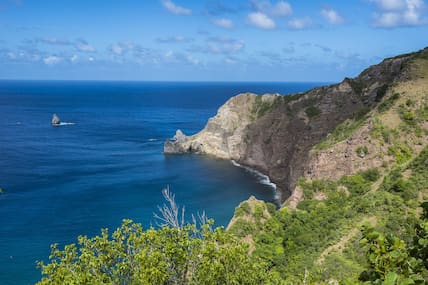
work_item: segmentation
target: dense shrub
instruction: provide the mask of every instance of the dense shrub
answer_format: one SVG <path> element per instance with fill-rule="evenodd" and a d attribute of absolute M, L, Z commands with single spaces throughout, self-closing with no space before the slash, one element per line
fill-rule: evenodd
<path fill-rule="evenodd" d="M 400 97 L 400 94 L 398 93 L 394 93 L 393 95 L 388 98 L 378 105 L 378 111 L 382 113 L 388 111 Z"/>
<path fill-rule="evenodd" d="M 359 148 L 358 146 L 356 150 L 355 150 L 358 156 L 363 157 L 368 154 L 368 150 L 367 146 L 359 146 Z"/>
<path fill-rule="evenodd" d="M 317 116 L 321 114 L 321 110 L 316 107 L 317 106 L 312 105 L 308 107 L 305 110 L 306 115 L 310 118 L 316 117 Z"/>
<path fill-rule="evenodd" d="M 80 236 L 77 243 L 65 246 L 63 250 L 58 249 L 57 245 L 53 245 L 49 264 L 38 263 L 42 270 L 43 278 L 38 284 L 183 284 L 260 284 L 267 283 L 270 277 L 266 265 L 248 255 L 248 247 L 230 234 L 219 228 L 211 232 L 209 224 L 205 224 L 198 230 L 195 225 L 189 225 L 179 228 L 163 227 L 157 230 L 152 228 L 145 230 L 139 224 L 135 224 L 130 220 L 124 220 L 123 225 L 110 235 L 107 230 L 103 230 L 101 235 L 91 238 Z"/>

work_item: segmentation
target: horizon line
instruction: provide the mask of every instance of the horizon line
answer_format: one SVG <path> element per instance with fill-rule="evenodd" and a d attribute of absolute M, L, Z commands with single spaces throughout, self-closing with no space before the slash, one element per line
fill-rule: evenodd
<path fill-rule="evenodd" d="M 300 81 L 302 80 L 294 81 L 279 81 L 275 80 L 269 81 L 262 81 L 238 80 L 234 81 L 230 80 L 193 80 L 195 81 L 187 80 L 136 80 L 128 79 L 130 80 L 118 79 L 14 79 L 0 78 L 0 82 L 13 81 L 20 82 L 18 81 L 25 82 L 23 81 L 30 82 L 132 82 L 139 83 L 137 82 L 144 83 L 324 83 L 322 84 L 329 83 L 338 83 L 338 81 Z"/>

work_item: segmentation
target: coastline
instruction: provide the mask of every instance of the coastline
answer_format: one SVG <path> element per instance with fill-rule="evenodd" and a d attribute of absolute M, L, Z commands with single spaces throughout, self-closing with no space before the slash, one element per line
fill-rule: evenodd
<path fill-rule="evenodd" d="M 230 160 L 231 164 L 235 166 L 236 167 L 242 168 L 258 178 L 258 182 L 265 185 L 269 186 L 273 191 L 274 193 L 274 197 L 275 203 L 279 208 L 281 205 L 281 194 L 277 189 L 277 185 L 271 181 L 270 177 L 257 170 L 247 166 L 241 164 L 232 159 L 233 160 Z"/>

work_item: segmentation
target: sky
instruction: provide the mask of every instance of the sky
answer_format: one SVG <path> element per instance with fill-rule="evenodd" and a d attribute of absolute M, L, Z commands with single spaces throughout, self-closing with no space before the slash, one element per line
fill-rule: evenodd
<path fill-rule="evenodd" d="M 335 82 L 358 75 L 364 68 L 379 62 L 386 57 L 419 50 L 428 46 L 428 5 L 422 0 L 315 0 L 311 1 L 239 0 L 0 0 L 0 79 L 63 80 L 128 80 L 151 81 L 278 81 L 285 82 L 308 81 Z"/>

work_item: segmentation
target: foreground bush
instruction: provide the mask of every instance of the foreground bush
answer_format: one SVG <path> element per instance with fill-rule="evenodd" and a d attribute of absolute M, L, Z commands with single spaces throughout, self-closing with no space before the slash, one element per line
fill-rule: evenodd
<path fill-rule="evenodd" d="M 274 282 L 266 267 L 265 263 L 255 259 L 248 254 L 248 246 L 221 228 L 211 229 L 212 220 L 201 219 L 199 228 L 196 221 L 191 224 L 184 225 L 184 209 L 180 218 L 180 208 L 175 204 L 173 195 L 167 190 L 165 197 L 170 205 L 159 208 L 162 215 L 159 219 L 165 223 L 158 229 L 150 228 L 144 231 L 141 225 L 125 219 L 122 225 L 110 235 L 107 229 L 102 230 L 101 235 L 90 238 L 83 236 L 78 237 L 78 243 L 65 246 L 63 250 L 59 249 L 56 244 L 52 245 L 49 264 L 39 263 L 43 276 L 42 280 L 38 284 L 210 284 L 270 284 Z"/>

